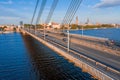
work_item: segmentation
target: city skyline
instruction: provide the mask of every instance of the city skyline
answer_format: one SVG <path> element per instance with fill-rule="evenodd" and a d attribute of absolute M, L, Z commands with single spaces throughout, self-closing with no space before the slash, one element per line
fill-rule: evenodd
<path fill-rule="evenodd" d="M 88 18 L 89 18 L 91 23 L 97 23 L 95 22 L 104 23 L 115 23 L 119 24 L 120 20 L 119 14 L 120 12 L 120 0 L 94 0 L 92 3 L 92 0 L 83 0 L 83 1 L 79 9 L 76 14 L 77 17 L 78 15 L 79 23 L 85 23 L 87 19 Z M 36 0 L 19 0 L 21 1 L 17 0 L 0 0 L 0 24 L 19 24 L 20 21 L 23 21 L 25 23 L 30 23 L 32 17 L 36 2 Z M 60 23 L 64 16 L 67 8 L 69 4 L 70 0 L 60 0 L 56 9 L 53 16 L 51 21 L 59 22 Z M 43 23 L 46 18 L 48 11 L 49 13 L 50 5 L 52 5 L 48 3 L 53 0 L 48 0 L 47 2 L 47 6 L 46 6 L 41 19 L 43 20 L 41 20 Z M 75 16 L 73 22 L 75 22 L 76 17 Z M 35 18 L 34 21 L 36 20 Z"/>

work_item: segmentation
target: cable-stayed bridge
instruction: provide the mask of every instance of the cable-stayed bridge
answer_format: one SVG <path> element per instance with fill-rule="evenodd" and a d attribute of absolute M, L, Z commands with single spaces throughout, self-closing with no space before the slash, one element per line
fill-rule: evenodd
<path fill-rule="evenodd" d="M 104 43 L 110 41 L 107 39 L 101 39 L 89 37 L 74 35 L 73 35 L 69 33 L 72 21 L 74 19 L 75 15 L 81 4 L 83 0 L 69 0 L 69 5 L 63 18 L 60 24 L 61 27 L 64 26 L 64 28 L 57 30 L 51 30 L 47 29 L 48 24 L 51 20 L 53 15 L 56 10 L 56 7 L 58 7 L 58 2 L 59 4 L 60 0 L 52 0 L 49 12 L 48 13 L 46 19 L 43 24 L 39 24 L 42 22 L 40 22 L 41 18 L 44 13 L 45 8 L 47 1 L 48 0 L 37 0 L 34 12 L 32 17 L 31 22 L 29 27 L 25 27 L 21 29 L 20 29 L 22 33 L 29 35 L 36 39 L 53 50 L 57 52 L 63 56 L 68 59 L 72 62 L 76 64 L 75 65 L 80 67 L 85 71 L 89 73 L 95 77 L 96 78 L 102 80 L 120 80 L 120 56 L 120 52 L 119 50 L 111 49 L 110 48 L 105 46 Z M 35 21 L 35 16 L 37 12 L 38 9 L 38 14 L 36 19 Z M 41 27 L 39 30 L 37 25 L 40 25 Z M 39 7 L 38 5 L 40 5 L 40 9 Z M 63 29 L 66 28 L 65 30 Z M 36 23 L 33 23 L 34 22 Z"/>

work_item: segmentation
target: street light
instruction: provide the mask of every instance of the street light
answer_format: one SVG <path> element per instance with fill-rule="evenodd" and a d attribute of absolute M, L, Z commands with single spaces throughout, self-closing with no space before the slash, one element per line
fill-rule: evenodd
<path fill-rule="evenodd" d="M 35 26 L 34 33 L 36 36 L 36 30 L 37 24 Z"/>
<path fill-rule="evenodd" d="M 70 25 L 68 25 L 68 30 L 67 31 L 68 35 L 68 39 L 67 48 L 68 53 L 70 49 L 70 32 L 69 34 Z"/>
<path fill-rule="evenodd" d="M 45 39 L 45 23 L 44 26 L 44 32 L 43 30 L 44 34 L 44 41 Z"/>
<path fill-rule="evenodd" d="M 83 30 L 83 25 L 82 27 L 82 38 L 84 33 Z"/>

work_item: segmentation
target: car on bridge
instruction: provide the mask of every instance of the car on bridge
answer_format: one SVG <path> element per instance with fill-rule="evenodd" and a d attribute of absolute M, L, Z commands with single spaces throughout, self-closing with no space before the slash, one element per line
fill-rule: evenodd
<path fill-rule="evenodd" d="M 67 42 L 69 40 L 66 38 L 61 39 L 65 42 Z"/>

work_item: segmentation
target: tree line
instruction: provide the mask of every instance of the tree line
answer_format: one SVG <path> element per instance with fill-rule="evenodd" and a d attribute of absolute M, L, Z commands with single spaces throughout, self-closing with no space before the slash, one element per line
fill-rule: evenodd
<path fill-rule="evenodd" d="M 0 31 L 5 31 L 5 28 L 7 28 L 7 26 L 3 26 L 5 27 L 0 27 Z"/>
<path fill-rule="evenodd" d="M 87 29 L 100 28 L 110 28 L 114 27 L 114 26 L 110 24 L 106 24 L 96 25 L 82 25 L 72 24 L 69 26 L 71 30 L 72 29 L 83 29 L 81 28 Z M 35 25 L 28 24 L 24 24 L 25 29 L 26 28 L 30 28 L 34 29 L 35 27 Z M 44 29 L 44 26 L 40 24 L 37 24 L 36 27 L 38 29 Z M 68 27 L 64 26 L 66 25 L 61 25 L 61 28 L 59 29 L 67 29 Z"/>

